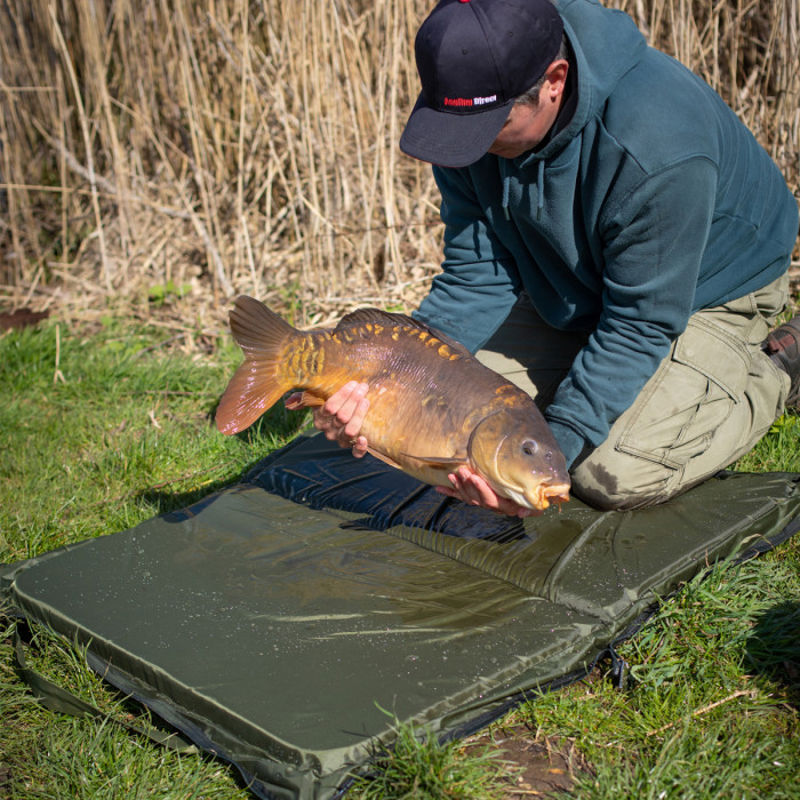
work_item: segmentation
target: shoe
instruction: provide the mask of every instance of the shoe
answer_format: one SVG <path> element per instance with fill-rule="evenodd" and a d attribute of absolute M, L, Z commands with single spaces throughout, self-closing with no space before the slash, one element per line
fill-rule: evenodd
<path fill-rule="evenodd" d="M 788 374 L 791 380 L 791 385 L 785 406 L 800 409 L 800 315 L 797 315 L 787 322 L 779 326 L 768 334 L 762 345 L 764 351 L 776 365 Z"/>

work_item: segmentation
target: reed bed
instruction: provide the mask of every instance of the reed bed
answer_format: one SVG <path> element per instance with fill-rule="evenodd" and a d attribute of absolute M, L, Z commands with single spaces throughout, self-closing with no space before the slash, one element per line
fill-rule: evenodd
<path fill-rule="evenodd" d="M 439 199 L 428 168 L 400 154 L 396 141 L 419 88 L 413 58 L 413 35 L 433 0 L 133 0 L 1 0 L 0 39 L 0 305 L 51 307 L 66 316 L 189 295 L 193 306 L 216 314 L 235 293 L 248 292 L 282 305 L 304 323 L 319 322 L 355 305 L 414 306 L 440 263 Z M 614 4 L 631 14 L 652 42 L 703 75 L 741 116 L 779 164 L 797 196 L 800 191 L 800 0 L 617 0 Z"/>

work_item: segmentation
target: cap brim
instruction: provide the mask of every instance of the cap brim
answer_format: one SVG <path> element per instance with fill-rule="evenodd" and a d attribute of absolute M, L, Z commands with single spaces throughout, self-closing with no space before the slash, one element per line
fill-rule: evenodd
<path fill-rule="evenodd" d="M 427 107 L 421 94 L 401 136 L 399 144 L 401 150 L 409 156 L 440 166 L 458 168 L 473 164 L 486 154 L 505 123 L 514 101 L 510 100 L 498 107 L 475 113 L 451 113 L 438 111 Z"/>

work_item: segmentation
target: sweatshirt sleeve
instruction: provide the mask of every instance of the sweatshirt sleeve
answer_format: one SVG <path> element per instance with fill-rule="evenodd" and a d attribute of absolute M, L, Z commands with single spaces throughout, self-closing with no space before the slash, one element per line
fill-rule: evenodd
<path fill-rule="evenodd" d="M 520 280 L 513 258 L 492 231 L 474 192 L 467 170 L 434 167 L 434 174 L 442 196 L 441 216 L 445 225 L 443 269 L 434 279 L 430 290 L 413 316 L 437 328 L 475 352 L 487 341 L 508 315 L 518 295 Z"/>
<path fill-rule="evenodd" d="M 599 320 L 545 414 L 570 465 L 586 446 L 596 447 L 606 439 L 613 423 L 629 407 L 670 350 L 671 344 L 685 329 L 692 311 L 699 270 L 710 229 L 717 181 L 717 169 L 708 159 L 697 157 L 668 168 L 646 180 L 606 209 L 600 220 L 603 245 L 602 305 Z"/>

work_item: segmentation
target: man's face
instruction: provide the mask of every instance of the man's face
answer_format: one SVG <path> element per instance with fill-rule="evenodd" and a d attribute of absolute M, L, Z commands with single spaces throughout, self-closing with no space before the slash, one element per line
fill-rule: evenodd
<path fill-rule="evenodd" d="M 550 65 L 547 71 L 545 80 L 539 93 L 539 101 L 537 105 L 526 103 L 518 103 L 513 106 L 504 126 L 487 152 L 506 158 L 516 158 L 540 144 L 544 139 L 557 118 L 562 99 L 565 79 L 568 66 L 566 61 L 560 60 Z"/>
<path fill-rule="evenodd" d="M 519 103 L 513 107 L 503 127 L 488 152 L 509 159 L 517 157 L 537 146 L 544 138 L 555 120 L 555 113 L 551 117 L 546 113 L 547 107 L 540 104 L 536 106 L 525 103 Z"/>

